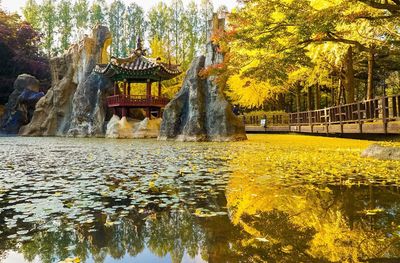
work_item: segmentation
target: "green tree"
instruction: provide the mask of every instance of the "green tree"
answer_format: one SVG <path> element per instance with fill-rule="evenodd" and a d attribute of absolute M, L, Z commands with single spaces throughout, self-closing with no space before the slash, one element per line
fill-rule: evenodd
<path fill-rule="evenodd" d="M 183 50 L 184 53 L 184 49 L 182 49 L 182 44 L 180 44 L 186 42 L 182 39 L 184 20 L 184 8 L 182 0 L 173 0 L 171 4 L 171 11 L 172 15 L 170 23 L 171 23 L 171 32 L 173 40 L 174 51 L 175 61 L 176 59 L 176 64 L 179 64 L 183 59 L 181 56 Z"/>
<path fill-rule="evenodd" d="M 55 54 L 54 45 L 54 33 L 56 25 L 56 17 L 54 14 L 55 6 L 53 0 L 45 0 L 42 5 L 40 9 L 41 19 L 41 30 L 43 41 L 43 47 L 49 59 L 53 54 Z"/>
<path fill-rule="evenodd" d="M 164 47 L 164 49 L 168 55 L 168 60 L 171 60 L 172 42 L 171 27 L 171 16 L 172 18 L 171 9 L 163 2 L 159 2 L 157 5 L 151 8 L 148 14 L 148 28 L 149 42 L 155 41 L 161 44 L 160 45 Z"/>
<path fill-rule="evenodd" d="M 204 46 L 205 45 L 207 40 L 209 29 L 209 21 L 211 20 L 213 13 L 214 7 L 212 1 L 208 0 L 203 0 L 201 1 L 200 12 L 200 21 L 201 33 L 200 44 L 201 42 Z"/>
<path fill-rule="evenodd" d="M 61 52 L 65 50 L 69 47 L 70 43 L 70 39 L 72 34 L 72 15 L 70 2 L 67 0 L 61 0 L 59 1 L 57 10 L 58 12 L 58 16 L 57 25 L 59 30 L 60 36 L 60 50 Z"/>
<path fill-rule="evenodd" d="M 27 22 L 31 24 L 33 28 L 37 30 L 38 29 L 40 28 L 40 7 L 36 2 L 35 0 L 28 0 L 22 10 L 24 16 Z"/>
<path fill-rule="evenodd" d="M 127 7 L 126 14 L 124 30 L 123 37 L 124 35 L 124 41 L 126 48 L 126 52 L 130 52 L 135 49 L 138 37 L 143 39 L 145 34 L 147 23 L 145 19 L 145 13 L 142 7 L 141 7 L 134 2 Z"/>
<path fill-rule="evenodd" d="M 113 43 L 111 49 L 112 55 L 117 57 L 122 55 L 122 54 L 127 51 L 123 51 L 123 40 L 122 38 L 123 34 L 124 16 L 126 9 L 125 5 L 124 4 L 121 0 L 117 0 L 113 1 L 109 9 L 109 13 L 108 14 L 110 31 L 112 32 L 113 36 Z"/>
<path fill-rule="evenodd" d="M 87 29 L 89 20 L 89 5 L 87 0 L 77 0 L 74 5 L 73 8 L 73 13 L 76 25 L 76 29 L 77 35 L 78 38 L 83 35 L 83 32 Z"/>
<path fill-rule="evenodd" d="M 187 44 L 188 48 L 188 52 L 187 56 L 183 61 L 185 69 L 190 62 L 194 59 L 200 46 L 200 25 L 199 12 L 198 7 L 194 1 L 191 1 L 188 6 L 185 12 L 184 31 L 185 32 L 183 41 Z"/>
<path fill-rule="evenodd" d="M 105 18 L 106 10 L 106 4 L 104 0 L 95 0 L 92 4 L 90 8 L 90 15 L 89 22 L 90 20 L 90 25 L 93 26 L 97 24 L 101 24 L 105 23 L 106 17 Z"/>

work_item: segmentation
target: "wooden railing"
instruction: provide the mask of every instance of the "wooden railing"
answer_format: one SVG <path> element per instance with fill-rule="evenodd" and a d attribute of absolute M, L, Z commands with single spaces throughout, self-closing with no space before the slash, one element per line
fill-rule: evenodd
<path fill-rule="evenodd" d="M 358 102 L 350 104 L 341 105 L 317 110 L 293 113 L 289 113 L 289 125 L 292 126 L 327 125 L 340 124 L 347 124 L 356 123 L 361 124 L 367 122 L 383 121 L 382 122 L 385 126 L 388 122 L 400 119 L 400 95 L 396 95 L 392 96 L 387 96 Z"/>
<path fill-rule="evenodd" d="M 244 114 L 242 117 L 243 119 L 243 123 L 246 125 L 259 126 L 261 125 L 261 121 L 262 119 L 266 119 L 266 125 L 269 126 L 285 126 L 289 125 L 289 119 L 288 114 L 284 113 L 280 114 L 271 114 L 273 115 L 268 114 L 248 115 Z"/>
<path fill-rule="evenodd" d="M 149 106 L 153 105 L 158 106 L 164 106 L 168 104 L 169 103 L 169 99 L 168 98 L 155 96 L 148 97 L 145 95 L 128 95 L 118 94 L 120 95 L 116 95 L 108 97 L 107 98 L 107 103 L 109 107 L 116 107 L 143 106 Z"/>

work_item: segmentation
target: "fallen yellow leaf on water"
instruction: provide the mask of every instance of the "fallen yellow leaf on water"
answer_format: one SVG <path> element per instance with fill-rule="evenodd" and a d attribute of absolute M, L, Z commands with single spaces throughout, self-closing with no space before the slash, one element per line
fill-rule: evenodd
<path fill-rule="evenodd" d="M 109 221 L 107 220 L 104 225 L 107 227 L 110 227 L 114 225 L 116 223 L 112 221 Z"/>
<path fill-rule="evenodd" d="M 64 260 L 59 262 L 60 263 L 80 263 L 81 261 L 79 257 L 76 257 L 72 258 L 68 258 Z"/>

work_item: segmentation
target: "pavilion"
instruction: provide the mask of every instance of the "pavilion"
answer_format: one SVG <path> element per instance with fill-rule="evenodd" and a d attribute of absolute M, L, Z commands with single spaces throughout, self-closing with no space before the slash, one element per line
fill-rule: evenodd
<path fill-rule="evenodd" d="M 160 58 L 154 59 L 146 57 L 146 50 L 142 48 L 141 40 L 139 37 L 136 50 L 127 58 L 119 58 L 111 57 L 109 64 L 97 64 L 94 71 L 111 79 L 114 83 L 114 95 L 107 97 L 107 103 L 108 107 L 113 109 L 114 114 L 121 112 L 122 117 L 126 117 L 129 108 L 143 108 L 146 112 L 146 116 L 150 119 L 153 112 L 157 112 L 159 118 L 161 115 L 161 111 L 169 102 L 169 98 L 162 96 L 162 81 L 173 79 L 182 73 L 178 67 L 178 65 L 174 65 L 170 63 L 163 63 Z M 139 95 L 131 94 L 131 83 L 146 83 L 146 95 Z M 158 83 L 158 91 L 157 96 L 152 96 L 152 83 Z M 122 89 L 119 88 L 122 83 Z"/>

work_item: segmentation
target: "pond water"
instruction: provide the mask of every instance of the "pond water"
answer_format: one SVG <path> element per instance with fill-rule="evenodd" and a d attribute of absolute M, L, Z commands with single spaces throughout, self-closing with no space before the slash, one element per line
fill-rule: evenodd
<path fill-rule="evenodd" d="M 222 143 L 192 143 L 160 142 L 153 140 L 121 140 L 54 138 L 26 138 L 0 137 L 0 263 L 37 262 L 300 262 L 380 262 L 384 260 L 400 260 L 400 198 L 399 180 L 400 162 L 359 158 L 361 151 L 372 142 L 364 141 L 292 135 L 251 135 L 248 142 Z"/>

